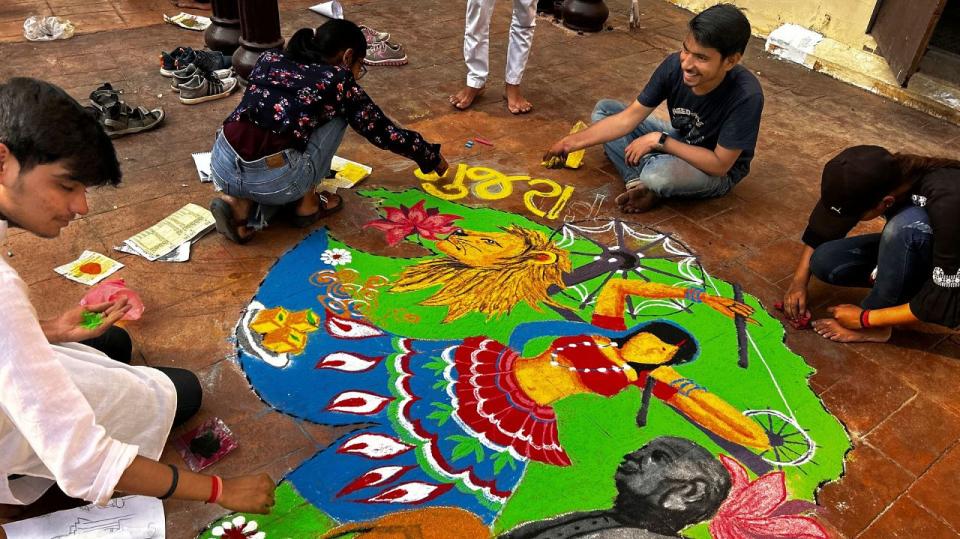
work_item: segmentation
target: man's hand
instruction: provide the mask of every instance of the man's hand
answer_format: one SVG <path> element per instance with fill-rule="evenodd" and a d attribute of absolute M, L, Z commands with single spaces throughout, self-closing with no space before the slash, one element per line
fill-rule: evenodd
<path fill-rule="evenodd" d="M 789 320 L 796 322 L 804 319 L 808 319 L 812 316 L 810 311 L 807 308 L 807 286 L 805 282 L 794 279 L 791 283 L 784 296 L 783 301 L 783 309 L 784 313 Z"/>
<path fill-rule="evenodd" d="M 626 163 L 631 166 L 637 166 L 640 162 L 642 157 L 650 153 L 658 145 L 661 134 L 660 132 L 650 132 L 636 139 L 627 146 L 625 150 L 625 155 Z"/>
<path fill-rule="evenodd" d="M 78 342 L 101 336 L 115 323 L 121 319 L 131 308 L 126 297 L 122 297 L 118 300 L 94 305 L 82 306 L 78 305 L 70 309 L 56 318 L 50 320 L 42 321 L 40 325 L 49 343 L 57 343 Z M 82 326 L 84 319 L 83 315 L 84 311 L 102 314 L 102 323 L 95 328 L 86 328 Z"/>
<path fill-rule="evenodd" d="M 218 504 L 231 511 L 264 514 L 269 513 L 275 503 L 274 493 L 276 486 L 267 474 L 261 474 L 254 476 L 245 476 L 223 480 L 223 494 Z"/>
<path fill-rule="evenodd" d="M 566 161 L 567 155 L 573 151 L 566 136 L 555 143 L 544 155 L 542 160 L 548 168 L 562 168 Z"/>
<path fill-rule="evenodd" d="M 863 309 L 859 306 L 848 304 L 843 304 L 832 307 L 828 307 L 828 311 L 840 325 L 848 329 L 862 329 L 860 318 Z"/>

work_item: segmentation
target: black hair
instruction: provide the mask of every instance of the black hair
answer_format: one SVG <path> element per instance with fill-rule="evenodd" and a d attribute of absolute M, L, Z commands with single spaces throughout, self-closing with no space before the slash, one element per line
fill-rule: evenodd
<path fill-rule="evenodd" d="M 732 4 L 725 3 L 715 5 L 703 11 L 690 20 L 688 26 L 697 43 L 705 47 L 716 49 L 725 58 L 737 53 L 743 54 L 751 36 L 751 27 L 748 20 L 741 10 Z"/>
<path fill-rule="evenodd" d="M 303 28 L 294 33 L 287 43 L 284 53 L 289 59 L 302 63 L 330 63 L 337 54 L 348 49 L 353 49 L 355 56 L 355 61 L 359 61 L 366 56 L 366 40 L 360 28 L 353 22 L 342 19 L 332 19 L 315 29 Z"/>
<path fill-rule="evenodd" d="M 640 326 L 627 336 L 611 339 L 621 349 L 631 339 L 641 333 L 650 333 L 665 343 L 674 346 L 679 345 L 677 352 L 666 365 L 676 365 L 689 362 L 696 358 L 699 348 L 693 336 L 680 326 L 664 321 L 654 321 Z M 652 365 L 656 367 L 661 365 Z"/>
<path fill-rule="evenodd" d="M 114 147 L 95 116 L 57 86 L 37 79 L 17 77 L 0 84 L 0 142 L 7 146 L 20 165 L 22 174 L 36 166 L 62 161 L 73 179 L 87 186 L 118 185 L 122 176 Z"/>

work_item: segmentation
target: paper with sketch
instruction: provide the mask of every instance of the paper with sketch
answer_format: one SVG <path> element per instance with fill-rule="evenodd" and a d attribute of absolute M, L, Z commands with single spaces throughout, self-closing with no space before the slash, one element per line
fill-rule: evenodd
<path fill-rule="evenodd" d="M 105 507 L 89 505 L 3 525 L 3 529 L 10 539 L 165 539 L 165 522 L 162 502 L 155 498 L 142 496 L 127 496 L 111 499 Z"/>
<path fill-rule="evenodd" d="M 157 260 L 172 252 L 184 243 L 188 243 L 213 229 L 216 221 L 210 211 L 195 204 L 190 203 L 153 226 L 124 241 L 124 245 L 134 250 L 136 254 L 153 261 Z"/>
<path fill-rule="evenodd" d="M 69 279 L 82 284 L 91 286 L 96 284 L 123 267 L 123 264 L 97 252 L 87 250 L 82 253 L 78 259 L 53 269 L 59 274 Z"/>
<path fill-rule="evenodd" d="M 213 181 L 210 177 L 211 173 L 211 152 L 200 152 L 191 154 L 193 158 L 201 182 L 205 183 Z"/>

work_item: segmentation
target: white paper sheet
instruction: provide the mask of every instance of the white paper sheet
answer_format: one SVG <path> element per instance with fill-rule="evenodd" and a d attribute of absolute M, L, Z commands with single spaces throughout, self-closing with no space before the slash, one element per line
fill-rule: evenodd
<path fill-rule="evenodd" d="M 165 539 L 165 522 L 162 502 L 155 498 L 140 496 L 127 496 L 113 499 L 104 507 L 89 505 L 74 509 L 57 512 L 43 516 L 3 525 L 3 529 L 9 539 Z"/>
<path fill-rule="evenodd" d="M 211 152 L 200 152 L 191 154 L 193 158 L 201 183 L 212 182 L 210 177 L 211 171 Z"/>

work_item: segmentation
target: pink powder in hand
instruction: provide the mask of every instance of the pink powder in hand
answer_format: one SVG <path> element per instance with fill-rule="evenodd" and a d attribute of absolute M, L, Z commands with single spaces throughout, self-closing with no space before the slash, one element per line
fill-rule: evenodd
<path fill-rule="evenodd" d="M 131 289 L 127 287 L 123 279 L 111 279 L 102 282 L 95 286 L 81 299 L 80 304 L 81 306 L 93 305 L 116 301 L 122 298 L 126 297 L 128 303 L 131 307 L 122 319 L 130 321 L 137 320 L 142 316 L 145 308 L 141 299 L 137 293 Z"/>

